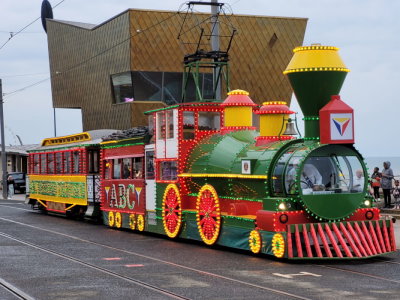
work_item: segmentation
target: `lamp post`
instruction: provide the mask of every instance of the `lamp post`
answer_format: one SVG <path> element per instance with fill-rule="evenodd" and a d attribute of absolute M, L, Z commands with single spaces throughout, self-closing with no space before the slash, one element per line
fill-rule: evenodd
<path fill-rule="evenodd" d="M 2 191 L 3 199 L 7 199 L 8 195 L 7 186 L 7 165 L 6 156 L 5 145 L 4 124 L 3 101 L 2 82 L 0 78 L 0 124 L 1 130 L 0 128 L 1 134 L 1 147 L 2 167 Z"/>

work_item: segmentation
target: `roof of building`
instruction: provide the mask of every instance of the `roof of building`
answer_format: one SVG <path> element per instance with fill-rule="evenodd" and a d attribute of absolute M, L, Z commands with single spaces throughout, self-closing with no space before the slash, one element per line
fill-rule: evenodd
<path fill-rule="evenodd" d="M 5 150 L 7 154 L 12 154 L 27 155 L 28 153 L 28 151 L 35 149 L 41 145 L 37 144 L 30 144 L 28 145 L 15 145 L 7 146 L 6 145 Z"/>

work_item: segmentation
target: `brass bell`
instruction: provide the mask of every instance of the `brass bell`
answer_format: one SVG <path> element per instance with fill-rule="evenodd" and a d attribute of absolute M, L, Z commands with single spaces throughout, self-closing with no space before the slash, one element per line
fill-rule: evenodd
<path fill-rule="evenodd" d="M 294 123 L 289 119 L 287 123 L 285 133 L 284 131 L 283 135 L 296 135 L 298 134 L 294 126 Z"/>

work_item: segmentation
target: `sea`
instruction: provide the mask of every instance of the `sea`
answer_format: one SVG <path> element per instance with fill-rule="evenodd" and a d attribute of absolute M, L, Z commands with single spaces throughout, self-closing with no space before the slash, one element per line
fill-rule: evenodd
<path fill-rule="evenodd" d="M 374 167 L 378 167 L 380 171 L 383 169 L 383 162 L 388 160 L 391 164 L 390 168 L 391 167 L 393 171 L 393 173 L 396 178 L 396 179 L 400 179 L 400 157 L 365 157 L 364 161 L 366 162 L 368 168 L 368 172 L 370 176 L 373 172 Z"/>

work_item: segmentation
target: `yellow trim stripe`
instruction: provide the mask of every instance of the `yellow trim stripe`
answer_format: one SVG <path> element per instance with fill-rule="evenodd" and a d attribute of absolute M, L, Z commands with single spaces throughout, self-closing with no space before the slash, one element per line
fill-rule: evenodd
<path fill-rule="evenodd" d="M 47 208 L 47 205 L 45 203 L 38 199 L 36 199 L 37 201 L 45 207 Z"/>
<path fill-rule="evenodd" d="M 219 178 L 234 178 L 253 179 L 265 179 L 269 178 L 265 175 L 253 175 L 233 174 L 214 174 L 196 173 L 181 173 L 183 174 L 179 174 L 178 177 L 195 177 L 200 178 L 200 177 Z"/>
<path fill-rule="evenodd" d="M 67 144 L 91 140 L 91 135 L 87 132 L 82 132 L 84 133 L 75 134 L 66 136 L 50 138 L 43 139 L 41 146 L 47 146 L 58 145 Z"/>

